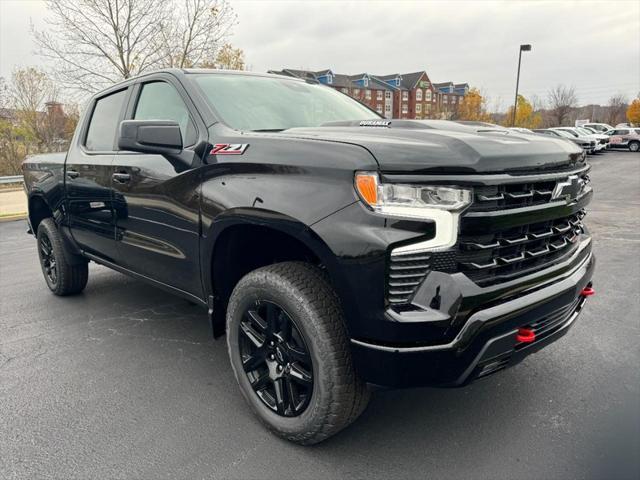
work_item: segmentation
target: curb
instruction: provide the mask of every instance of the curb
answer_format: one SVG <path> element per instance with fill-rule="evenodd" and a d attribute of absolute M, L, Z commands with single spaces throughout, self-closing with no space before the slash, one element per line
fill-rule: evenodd
<path fill-rule="evenodd" d="M 26 213 L 14 213 L 16 214 L 11 214 L 1 215 L 0 218 L 0 223 L 3 222 L 7 222 L 11 221 L 18 220 L 26 219 L 27 215 Z"/>

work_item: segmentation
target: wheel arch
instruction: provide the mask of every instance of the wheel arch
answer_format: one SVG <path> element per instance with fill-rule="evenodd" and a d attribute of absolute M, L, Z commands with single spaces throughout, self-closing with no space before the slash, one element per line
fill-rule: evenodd
<path fill-rule="evenodd" d="M 203 285 L 208 296 L 212 296 L 214 306 L 212 319 L 214 337 L 224 333 L 226 308 L 229 297 L 238 281 L 247 273 L 260 267 L 285 261 L 304 261 L 319 266 L 325 270 L 331 283 L 340 297 L 343 283 L 334 255 L 322 239 L 308 226 L 296 219 L 277 212 L 256 208 L 238 208 L 228 210 L 216 218 L 206 233 L 202 262 Z"/>
<path fill-rule="evenodd" d="M 53 217 L 53 210 L 48 203 L 44 196 L 40 194 L 31 194 L 28 199 L 28 220 L 32 233 L 36 236 L 38 227 L 41 221 L 46 218 Z"/>

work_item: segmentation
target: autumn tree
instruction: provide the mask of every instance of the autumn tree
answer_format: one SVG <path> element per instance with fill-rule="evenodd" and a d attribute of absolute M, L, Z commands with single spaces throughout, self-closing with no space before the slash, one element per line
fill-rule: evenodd
<path fill-rule="evenodd" d="M 629 122 L 636 126 L 640 125 L 640 96 L 632 101 L 628 108 L 626 112 L 626 116 Z"/>
<path fill-rule="evenodd" d="M 512 126 L 533 129 L 538 128 L 542 123 L 542 117 L 540 113 L 535 112 L 531 103 L 522 95 L 518 95 L 515 122 L 516 123 Z M 513 118 L 513 107 L 509 107 L 505 120 L 505 126 L 511 126 L 511 122 Z"/>
<path fill-rule="evenodd" d="M 557 126 L 561 126 L 568 120 L 570 112 L 576 107 L 578 102 L 574 87 L 567 87 L 564 85 L 560 84 L 548 92 L 548 101 L 550 110 L 548 113 L 553 123 Z"/>
<path fill-rule="evenodd" d="M 215 68 L 229 70 L 245 70 L 246 68 L 244 54 L 243 50 L 239 48 L 235 48 L 230 44 L 226 43 L 219 51 L 215 62 L 212 66 Z"/>
<path fill-rule="evenodd" d="M 29 154 L 64 150 L 73 134 L 78 117 L 76 108 L 70 108 L 71 114 L 65 112 L 61 104 L 56 101 L 58 97 L 57 89 L 47 74 L 36 68 L 29 67 L 13 71 L 10 83 L 4 89 L 5 94 L 0 97 L 0 105 L 4 110 L 4 117 L 0 121 L 0 174 L 19 174 L 22 160 Z"/>
<path fill-rule="evenodd" d="M 472 88 L 464 97 L 461 103 L 459 104 L 457 112 L 457 118 L 461 120 L 490 122 L 493 120 L 486 110 L 486 101 L 477 88 Z"/>
<path fill-rule="evenodd" d="M 9 101 L 14 113 L 16 123 L 21 127 L 28 151 L 30 146 L 38 151 L 46 151 L 51 148 L 57 131 L 61 130 L 60 126 L 63 121 L 59 110 L 55 110 L 51 116 L 43 112 L 47 102 L 53 102 L 57 100 L 58 93 L 55 85 L 43 71 L 33 67 L 28 67 L 23 69 L 18 69 L 13 72 L 11 84 L 9 88 Z"/>
<path fill-rule="evenodd" d="M 193 67 L 215 58 L 217 53 L 236 21 L 236 17 L 227 0 L 47 0 L 49 15 L 47 19 L 48 29 L 33 32 L 40 54 L 52 62 L 54 77 L 62 87 L 85 93 L 92 93 L 119 81 L 153 69 L 168 67 Z"/>
<path fill-rule="evenodd" d="M 22 173 L 20 168 L 22 160 L 25 158 L 26 153 L 23 134 L 20 128 L 12 123 L 10 119 L 0 118 L 0 175 L 18 175 Z"/>

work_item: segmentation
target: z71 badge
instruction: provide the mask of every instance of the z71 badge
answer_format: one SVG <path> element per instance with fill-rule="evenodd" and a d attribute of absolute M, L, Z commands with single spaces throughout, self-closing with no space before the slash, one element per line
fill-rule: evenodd
<path fill-rule="evenodd" d="M 248 148 L 249 144 L 215 144 L 210 152 L 211 155 L 242 155 L 245 151 Z"/>

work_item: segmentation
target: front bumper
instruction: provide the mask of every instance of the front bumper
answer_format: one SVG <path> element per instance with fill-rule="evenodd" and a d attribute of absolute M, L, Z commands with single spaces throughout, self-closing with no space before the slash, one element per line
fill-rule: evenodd
<path fill-rule="evenodd" d="M 446 344 L 417 346 L 400 346 L 376 344 L 352 338 L 352 353 L 357 371 L 369 383 L 393 387 L 432 386 L 460 386 L 480 377 L 506 368 L 564 335 L 574 323 L 586 300 L 580 292 L 590 284 L 595 267 L 595 257 L 591 253 L 566 277 L 545 287 L 473 313 L 453 340 Z M 548 327 L 533 343 L 521 344 L 516 341 L 517 330 L 521 327 L 542 324 Z"/>

